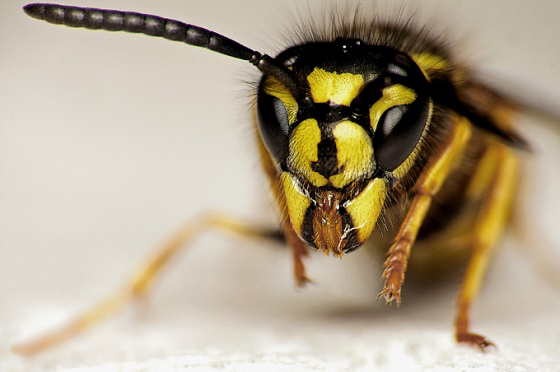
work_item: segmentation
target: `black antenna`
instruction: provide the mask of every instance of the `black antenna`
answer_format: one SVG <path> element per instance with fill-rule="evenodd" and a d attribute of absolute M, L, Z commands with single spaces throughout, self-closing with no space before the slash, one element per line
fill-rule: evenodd
<path fill-rule="evenodd" d="M 133 33 L 142 33 L 150 36 L 161 37 L 169 40 L 184 42 L 188 44 L 201 47 L 236 58 L 248 61 L 257 67 L 262 73 L 276 78 L 299 100 L 304 98 L 304 93 L 299 86 L 293 73 L 281 63 L 267 55 L 250 49 L 235 41 L 224 36 L 203 28 L 174 20 L 141 13 L 78 7 L 53 4 L 34 3 L 24 6 L 24 11 L 31 17 L 54 24 L 60 24 L 72 27 L 81 27 L 95 30 L 100 29 L 110 31 L 123 31 Z"/>

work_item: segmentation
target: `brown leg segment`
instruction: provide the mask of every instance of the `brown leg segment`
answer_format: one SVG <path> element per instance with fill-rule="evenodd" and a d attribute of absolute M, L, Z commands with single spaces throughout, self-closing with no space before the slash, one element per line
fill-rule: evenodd
<path fill-rule="evenodd" d="M 388 252 L 388 257 L 384 264 L 385 268 L 382 277 L 386 282 L 378 297 L 383 296 L 387 302 L 395 301 L 400 304 L 401 290 L 412 246 L 432 201 L 432 197 L 437 194 L 450 172 L 455 162 L 466 146 L 471 136 L 471 124 L 465 119 L 461 117 L 455 117 L 454 127 L 439 151 L 429 161 L 416 183 L 413 190 L 415 196 L 404 220 L 401 225 L 394 242 Z"/>
<path fill-rule="evenodd" d="M 308 253 L 306 249 L 306 245 L 296 234 L 290 224 L 284 224 L 284 234 L 290 247 L 292 251 L 294 268 L 294 276 L 296 284 L 300 288 L 305 286 L 307 283 L 311 283 L 311 280 L 306 276 L 304 263 L 303 262 L 304 257 L 308 256 Z"/>
<path fill-rule="evenodd" d="M 517 181 L 518 167 L 518 160 L 515 154 L 504 145 L 496 144 L 492 149 L 497 165 L 494 175 L 485 196 L 470 240 L 473 250 L 457 301 L 457 315 L 455 323 L 457 341 L 478 346 L 482 350 L 488 346 L 493 344 L 481 335 L 471 333 L 469 329 L 469 314 L 472 302 L 479 290 L 490 259 L 497 242 L 504 230 L 509 217 L 515 191 L 515 185 Z"/>
<path fill-rule="evenodd" d="M 154 256 L 145 262 L 131 277 L 127 284 L 122 288 L 87 311 L 65 326 L 61 328 L 34 340 L 13 346 L 12 350 L 18 354 L 31 355 L 57 344 L 65 340 L 73 337 L 120 310 L 135 299 L 146 295 L 155 279 L 165 266 L 193 239 L 207 229 L 213 228 L 248 237 L 269 238 L 278 238 L 271 230 L 257 228 L 224 215 L 213 214 L 203 216 L 189 222 L 155 252 Z M 303 269 L 302 265 L 301 276 L 304 279 Z"/>

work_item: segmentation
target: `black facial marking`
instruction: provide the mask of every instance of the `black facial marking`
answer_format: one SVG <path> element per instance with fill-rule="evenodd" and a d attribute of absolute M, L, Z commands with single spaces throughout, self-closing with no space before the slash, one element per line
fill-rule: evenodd
<path fill-rule="evenodd" d="M 318 161 L 311 164 L 312 170 L 322 175 L 328 179 L 333 175 L 339 174 L 343 171 L 343 167 L 338 167 L 337 150 L 335 142 L 331 131 L 327 129 L 327 131 L 322 131 L 322 138 L 318 145 Z"/>

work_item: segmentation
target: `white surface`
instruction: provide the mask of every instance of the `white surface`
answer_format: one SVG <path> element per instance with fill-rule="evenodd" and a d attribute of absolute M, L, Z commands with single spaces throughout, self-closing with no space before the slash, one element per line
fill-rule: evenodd
<path fill-rule="evenodd" d="M 141 36 L 79 30 L 53 26 L 27 18 L 20 9 L 26 3 L 18 0 L 0 4 L 0 265 L 0 370 L 60 369 L 105 370 L 293 370 L 316 371 L 365 370 L 560 370 L 560 312 L 558 231 L 560 167 L 558 148 L 560 139 L 537 118 L 525 118 L 520 122 L 538 148 L 526 176 L 530 181 L 521 198 L 525 226 L 532 234 L 524 244 L 511 237 L 504 242 L 473 312 L 473 329 L 489 336 L 500 348 L 485 354 L 455 344 L 452 337 L 453 303 L 457 282 L 432 293 L 407 293 L 400 309 L 371 303 L 379 288 L 379 264 L 362 258 L 368 253 L 362 250 L 340 261 L 316 254 L 309 260 L 308 271 L 317 284 L 301 291 L 294 291 L 288 251 L 255 243 L 235 242 L 211 233 L 198 241 L 163 277 L 147 306 L 137 306 L 76 339 L 29 360 L 9 352 L 9 345 L 58 325 L 114 289 L 153 247 L 184 221 L 209 208 L 273 224 L 274 219 L 254 150 L 246 81 L 254 81 L 257 75 L 244 63 L 192 47 Z M 540 87 L 560 92 L 559 53 L 555 40 L 560 33 L 558 0 L 534 2 L 504 0 L 489 2 L 423 1 L 420 17 L 429 16 L 468 39 L 466 54 L 489 70 L 535 84 L 527 93 L 539 92 Z M 179 19 L 215 30 L 263 52 L 277 52 L 278 31 L 291 24 L 292 2 L 262 0 L 198 2 L 170 1 L 165 2 L 79 0 L 72 4 L 133 10 Z M 552 245 L 535 243 L 535 234 Z M 323 1 L 309 1 L 312 9 Z"/>

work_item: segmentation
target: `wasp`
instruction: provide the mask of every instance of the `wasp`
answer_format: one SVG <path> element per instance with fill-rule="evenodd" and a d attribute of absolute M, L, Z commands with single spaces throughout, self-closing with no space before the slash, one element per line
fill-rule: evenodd
<path fill-rule="evenodd" d="M 24 9 L 29 16 L 55 24 L 99 30 L 139 33 L 200 47 L 251 64 L 262 76 L 256 90 L 256 118 L 258 155 L 279 212 L 279 229 L 261 229 L 221 214 L 209 214 L 193 220 L 143 265 L 123 288 L 63 328 L 36 340 L 13 347 L 17 353 L 32 354 L 79 333 L 147 292 L 159 273 L 193 237 L 208 229 L 219 229 L 263 239 L 280 239 L 290 247 L 293 263 L 293 275 L 297 286 L 305 286 L 310 280 L 303 260 L 313 251 L 342 258 L 370 242 L 387 245 L 382 277 L 384 284 L 378 297 L 399 304 L 409 262 L 413 263 L 416 252 L 430 258 L 430 252 L 446 260 L 445 252 L 459 244 L 464 250 L 468 266 L 458 294 L 455 333 L 457 341 L 485 349 L 493 343 L 471 329 L 470 309 L 481 285 L 493 252 L 508 222 L 519 176 L 519 151 L 529 149 L 529 145 L 515 130 L 512 117 L 516 110 L 515 103 L 478 80 L 439 39 L 409 23 L 394 24 L 372 21 L 359 16 L 353 18 L 333 17 L 332 23 L 322 31 L 304 35 L 274 57 L 247 47 L 218 33 L 193 25 L 148 14 L 51 4 L 29 4 Z M 376 230 L 395 230 L 388 243 L 373 235 Z"/>

